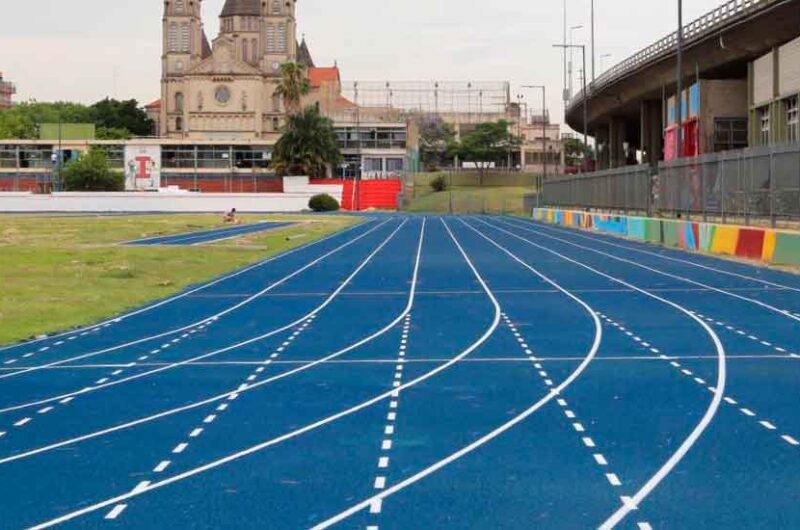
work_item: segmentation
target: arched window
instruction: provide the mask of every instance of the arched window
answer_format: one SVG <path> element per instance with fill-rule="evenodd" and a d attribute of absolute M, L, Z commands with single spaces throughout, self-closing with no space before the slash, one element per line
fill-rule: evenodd
<path fill-rule="evenodd" d="M 175 94 L 175 111 L 179 112 L 183 112 L 184 108 L 184 98 L 183 93 L 179 92 Z"/>
<path fill-rule="evenodd" d="M 253 65 L 257 63 L 259 59 L 259 54 L 258 43 L 257 39 L 253 38 L 252 40 L 251 38 L 251 49 L 252 59 Z"/>
<path fill-rule="evenodd" d="M 249 62 L 249 52 L 248 41 L 246 38 L 242 40 L 242 60 L 245 62 Z"/>
<path fill-rule="evenodd" d="M 175 130 L 179 132 L 184 130 L 183 129 L 183 118 L 179 117 L 176 118 L 175 126 Z"/>

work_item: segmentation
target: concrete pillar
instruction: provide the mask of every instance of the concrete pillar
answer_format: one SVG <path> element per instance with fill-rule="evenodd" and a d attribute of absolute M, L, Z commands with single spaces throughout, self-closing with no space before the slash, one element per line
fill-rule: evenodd
<path fill-rule="evenodd" d="M 607 126 L 600 126 L 595 132 L 597 170 L 604 170 L 610 168 L 609 161 L 609 130 Z"/>
<path fill-rule="evenodd" d="M 623 119 L 616 118 L 612 118 L 609 125 L 609 143 L 608 147 L 609 157 L 609 167 L 614 168 L 621 167 L 626 165 L 626 158 L 624 146 L 626 139 L 626 124 Z"/>
<path fill-rule="evenodd" d="M 663 155 L 663 126 L 662 104 L 660 100 L 642 101 L 640 113 L 641 124 L 640 147 L 644 151 L 643 162 L 656 168 Z"/>

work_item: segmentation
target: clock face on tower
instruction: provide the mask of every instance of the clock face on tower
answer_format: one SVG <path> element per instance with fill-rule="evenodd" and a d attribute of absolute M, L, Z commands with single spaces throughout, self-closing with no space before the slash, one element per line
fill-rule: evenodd
<path fill-rule="evenodd" d="M 229 88 L 225 86 L 221 86 L 216 89 L 215 94 L 215 98 L 218 103 L 222 104 L 226 104 L 230 101 L 231 95 Z"/>

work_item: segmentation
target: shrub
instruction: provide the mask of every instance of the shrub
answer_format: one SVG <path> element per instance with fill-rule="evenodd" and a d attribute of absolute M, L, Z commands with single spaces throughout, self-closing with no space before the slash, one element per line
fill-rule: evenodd
<path fill-rule="evenodd" d="M 339 210 L 340 206 L 337 200 L 328 194 L 319 194 L 311 198 L 309 202 L 309 208 L 315 212 L 330 212 Z"/>
<path fill-rule="evenodd" d="M 447 182 L 444 176 L 439 176 L 431 181 L 430 185 L 434 192 L 442 192 L 446 190 L 448 186 L 447 187 Z"/>
<path fill-rule="evenodd" d="M 104 150 L 93 146 L 88 153 L 81 155 L 78 160 L 68 163 L 62 173 L 65 185 L 67 191 L 123 191 L 125 187 L 124 175 L 120 172 L 109 170 L 107 156 Z"/>

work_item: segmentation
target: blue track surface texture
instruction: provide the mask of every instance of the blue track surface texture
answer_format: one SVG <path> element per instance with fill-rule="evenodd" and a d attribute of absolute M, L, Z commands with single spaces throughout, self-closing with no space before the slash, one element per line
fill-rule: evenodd
<path fill-rule="evenodd" d="M 292 224 L 285 222 L 259 222 L 250 224 L 232 226 L 215 229 L 192 232 L 167 236 L 161 236 L 143 239 L 127 242 L 126 245 L 139 246 L 172 245 L 181 246 L 185 246 L 198 245 L 242 236 L 282 227 Z"/>
<path fill-rule="evenodd" d="M 505 217 L 372 217 L 365 223 L 105 323 L 0 350 L 0 528 L 137 529 L 605 529 L 800 529 L 800 278 L 788 274 Z"/>

